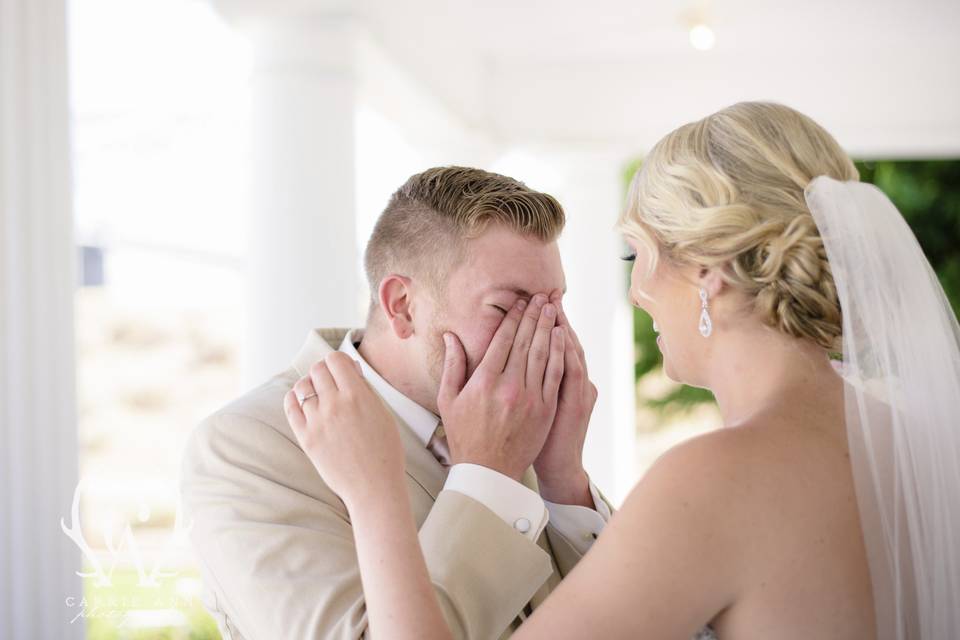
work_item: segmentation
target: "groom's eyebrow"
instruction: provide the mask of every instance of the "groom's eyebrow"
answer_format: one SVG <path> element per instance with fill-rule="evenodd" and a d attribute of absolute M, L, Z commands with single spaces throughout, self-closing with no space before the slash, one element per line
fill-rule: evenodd
<path fill-rule="evenodd" d="M 532 294 L 522 287 L 506 285 L 504 286 L 492 286 L 489 291 L 509 291 L 516 294 L 520 297 L 528 299 L 532 298 L 534 294 Z M 562 290 L 562 294 L 566 294 L 567 290 L 566 284 Z"/>

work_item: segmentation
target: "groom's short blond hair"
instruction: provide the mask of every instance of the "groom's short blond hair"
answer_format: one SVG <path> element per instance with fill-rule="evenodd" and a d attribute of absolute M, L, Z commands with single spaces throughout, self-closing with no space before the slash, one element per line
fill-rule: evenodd
<path fill-rule="evenodd" d="M 375 226 L 365 251 L 365 268 L 371 292 L 370 314 L 379 306 L 378 293 L 380 282 L 388 275 L 396 273 L 426 282 L 438 294 L 444 293 L 447 276 L 462 259 L 467 239 L 479 237 L 490 224 L 502 225 L 520 234 L 536 238 L 546 243 L 556 239 L 564 227 L 565 215 L 560 203 L 551 195 L 537 191 L 510 177 L 473 168 L 450 166 L 432 168 L 411 177 L 393 194 Z"/>

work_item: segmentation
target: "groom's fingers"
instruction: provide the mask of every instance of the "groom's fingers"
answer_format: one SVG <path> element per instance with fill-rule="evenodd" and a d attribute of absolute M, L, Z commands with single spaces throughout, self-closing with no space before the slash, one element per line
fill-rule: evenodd
<path fill-rule="evenodd" d="M 565 361 L 565 355 L 570 349 L 566 346 L 565 331 L 562 327 L 554 327 L 551 331 L 549 350 L 549 357 L 543 379 L 543 400 L 547 403 L 556 403 L 560 387 L 564 375 Z"/>
<path fill-rule="evenodd" d="M 564 361 L 563 378 L 562 385 L 565 394 L 569 388 L 569 391 L 574 393 L 581 383 L 584 375 L 584 370 L 579 356 L 573 341 L 570 337 L 569 327 L 561 327 L 560 330 L 564 332 L 565 340 L 565 345 L 563 357 Z"/>
<path fill-rule="evenodd" d="M 576 333 L 570 324 L 568 319 L 561 305 L 558 304 L 558 325 L 565 327 L 567 334 L 567 339 L 572 345 L 581 360 L 583 368 L 586 368 L 585 353 Z"/>
<path fill-rule="evenodd" d="M 568 331 L 567 341 L 572 343 L 575 349 L 582 355 L 583 351 L 582 347 L 577 336 L 569 322 L 562 305 L 562 292 L 558 289 L 551 294 L 551 300 L 558 308 L 558 318 L 557 325 L 565 327 Z"/>
<path fill-rule="evenodd" d="M 478 367 L 478 371 L 482 370 L 487 371 L 492 375 L 497 376 L 502 373 L 512 348 L 523 311 L 527 304 L 526 300 L 520 299 L 510 309 L 495 333 Z"/>
<path fill-rule="evenodd" d="M 461 391 L 465 383 L 466 367 L 466 356 L 458 337 L 448 332 L 443 335 L 445 346 L 444 365 L 438 395 L 438 407 L 445 409 L 454 401 Z"/>
<path fill-rule="evenodd" d="M 548 303 L 542 307 L 541 312 L 529 350 L 526 372 L 526 386 L 531 389 L 537 389 L 542 387 L 544 374 L 550 356 L 551 338 L 551 332 L 555 325 L 556 319 L 556 307 Z"/>
<path fill-rule="evenodd" d="M 525 380 L 529 350 L 541 315 L 541 311 L 546 301 L 546 296 L 537 294 L 530 302 L 519 324 L 506 365 L 505 372 L 509 373 L 515 379 L 521 381 Z"/>

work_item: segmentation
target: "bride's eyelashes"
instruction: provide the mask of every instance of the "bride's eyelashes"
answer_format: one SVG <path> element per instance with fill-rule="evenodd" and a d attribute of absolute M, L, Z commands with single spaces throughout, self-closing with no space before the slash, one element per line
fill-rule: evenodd
<path fill-rule="evenodd" d="M 508 313 L 507 310 L 506 310 L 498 305 L 497 305 L 493 304 L 495 305 L 490 305 L 505 315 Z"/>
<path fill-rule="evenodd" d="M 634 261 L 636 257 L 636 253 L 635 252 L 631 252 L 626 255 L 621 256 L 621 259 L 625 261 L 632 262 Z"/>

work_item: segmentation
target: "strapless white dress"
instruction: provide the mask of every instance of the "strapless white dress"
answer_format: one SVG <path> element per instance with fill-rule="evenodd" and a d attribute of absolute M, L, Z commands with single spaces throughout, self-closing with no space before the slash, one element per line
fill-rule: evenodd
<path fill-rule="evenodd" d="M 694 636 L 693 640 L 717 640 L 717 637 L 712 628 L 707 626 L 702 629 Z"/>

